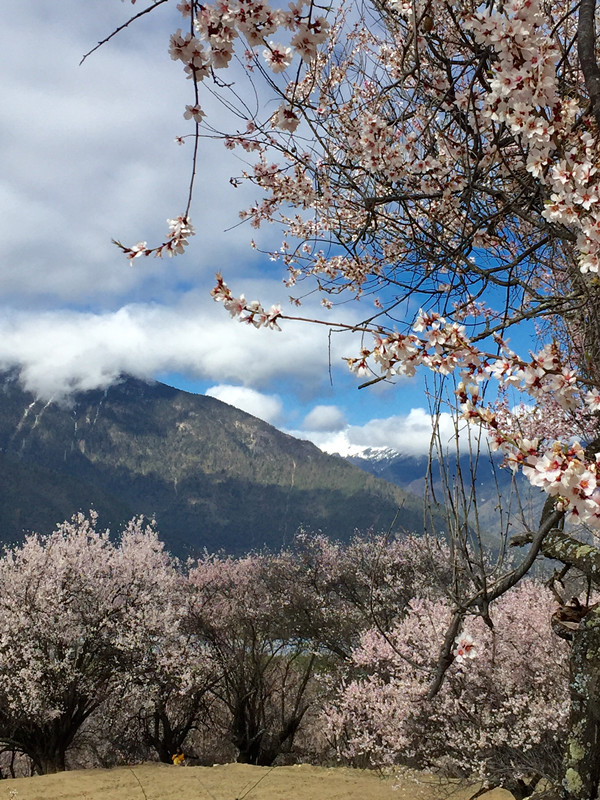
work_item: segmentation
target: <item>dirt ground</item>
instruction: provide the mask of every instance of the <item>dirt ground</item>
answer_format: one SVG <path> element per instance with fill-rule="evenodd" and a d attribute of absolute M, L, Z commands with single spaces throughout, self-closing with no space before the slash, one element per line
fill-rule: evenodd
<path fill-rule="evenodd" d="M 270 769 L 239 764 L 219 765 L 208 767 L 171 766 L 162 764 L 144 764 L 133 767 L 121 767 L 109 770 L 81 770 L 52 775 L 0 781 L 0 800 L 247 800 L 354 800 L 467 800 L 475 790 L 439 782 L 425 776 L 408 777 L 382 776 L 373 772 L 344 768 L 326 768 L 303 765 Z M 504 790 L 495 790 L 484 795 L 485 800 L 512 800 L 512 795 Z"/>

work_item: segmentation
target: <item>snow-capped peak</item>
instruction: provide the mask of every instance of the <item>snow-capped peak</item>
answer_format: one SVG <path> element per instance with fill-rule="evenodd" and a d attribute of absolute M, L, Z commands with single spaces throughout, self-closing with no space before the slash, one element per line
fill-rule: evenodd
<path fill-rule="evenodd" d="M 392 448 L 384 447 L 375 447 L 355 445 L 349 443 L 345 446 L 340 446 L 340 442 L 336 442 L 334 447 L 325 451 L 345 458 L 356 457 L 374 462 L 386 461 L 398 458 L 401 454 Z"/>

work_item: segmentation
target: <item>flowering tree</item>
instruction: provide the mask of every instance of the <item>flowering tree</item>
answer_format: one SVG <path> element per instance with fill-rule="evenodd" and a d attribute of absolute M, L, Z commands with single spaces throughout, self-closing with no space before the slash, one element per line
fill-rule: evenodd
<path fill-rule="evenodd" d="M 181 623 L 185 626 L 185 617 L 177 626 L 177 635 L 165 636 L 158 646 L 148 654 L 150 662 L 141 675 L 142 680 L 137 684 L 137 692 L 132 695 L 139 737 L 144 745 L 151 748 L 162 762 L 170 764 L 177 753 L 186 752 L 190 734 L 205 725 L 209 706 L 208 694 L 217 684 L 219 674 L 206 646 L 196 635 L 179 630 Z"/>
<path fill-rule="evenodd" d="M 371 381 L 412 374 L 419 366 L 455 378 L 455 404 L 469 421 L 482 426 L 511 469 L 519 470 L 550 496 L 539 526 L 517 543 L 530 545 L 517 566 L 492 565 L 470 555 L 466 536 L 458 534 L 451 548 L 460 579 L 455 580 L 449 622 L 430 689 L 435 694 L 454 658 L 455 643 L 468 614 L 488 615 L 489 605 L 522 579 L 540 553 L 581 569 L 597 584 L 600 551 L 569 536 L 560 525 L 569 516 L 600 530 L 597 415 L 600 404 L 598 271 L 600 267 L 600 203 L 598 157 L 600 114 L 600 71 L 595 54 L 596 0 L 574 4 L 516 0 L 502 4 L 456 0 L 374 0 L 371 6 L 342 0 L 332 8 L 301 0 L 283 9 L 262 0 L 221 0 L 215 4 L 181 0 L 182 27 L 171 35 L 170 51 L 190 81 L 191 101 L 183 113 L 193 126 L 194 170 L 205 114 L 199 101 L 202 88 L 211 86 L 243 120 L 241 127 L 222 132 L 225 145 L 248 155 L 244 176 L 259 188 L 264 198 L 241 214 L 254 228 L 275 220 L 283 226 L 283 243 L 273 255 L 287 268 L 287 284 L 297 296 L 317 286 L 326 310 L 349 293 L 368 304 L 362 324 L 325 317 L 317 322 L 360 334 L 360 351 L 348 357 L 349 368 Z M 595 687 L 600 677 L 600 610 L 590 609 L 575 635 L 571 653 L 572 701 L 563 791 L 567 798 L 593 797 L 600 779 L 594 747 L 600 724 Z M 290 315 L 234 295 L 220 275 L 213 293 L 234 317 L 256 326 L 279 327 Z M 157 247 L 120 245 L 129 258 L 182 251 L 193 231 L 189 218 L 193 178 L 186 210 L 170 223 L 169 237 Z M 539 352 L 519 355 L 507 344 L 508 329 L 535 319 L 541 339 Z M 265 113 L 251 110 L 233 82 L 239 78 L 235 51 L 268 102 Z M 525 398 L 526 413 L 512 410 L 513 396 L 501 396 L 497 404 L 484 399 L 485 384 Z M 221 69 L 229 69 L 231 82 L 217 78 Z M 141 15 L 168 1 L 156 0 Z"/>
<path fill-rule="evenodd" d="M 488 785 L 507 787 L 518 798 L 532 793 L 540 777 L 555 779 L 560 768 L 560 750 L 568 716 L 568 646 L 555 638 L 549 626 L 554 600 L 547 588 L 528 580 L 499 599 L 494 608 L 495 627 L 491 631 L 480 618 L 471 618 L 459 641 L 455 660 L 449 670 L 444 686 L 434 699 L 426 700 L 429 669 L 436 664 L 439 639 L 448 623 L 449 607 L 438 601 L 413 598 L 409 613 L 384 636 L 373 629 L 364 632 L 351 660 L 351 671 L 336 700 L 326 710 L 323 720 L 341 755 L 354 761 L 358 756 L 373 765 L 398 764 L 441 769 L 454 776 L 478 777 Z"/>
<path fill-rule="evenodd" d="M 278 755 L 290 752 L 308 711 L 322 704 L 366 627 L 373 626 L 384 632 L 405 613 L 414 594 L 439 598 L 452 575 L 443 562 L 441 569 L 436 561 L 442 551 L 437 542 L 411 536 L 390 540 L 384 536 L 357 537 L 347 545 L 330 541 L 325 535 L 298 534 L 292 547 L 277 554 L 252 554 L 243 558 L 207 557 L 200 560 L 188 574 L 194 593 L 190 627 L 205 643 L 219 676 L 210 692 L 228 709 L 230 741 L 238 748 L 238 761 L 270 765 Z"/>
<path fill-rule="evenodd" d="M 150 657 L 148 648 L 174 621 L 169 598 L 176 574 L 153 529 L 143 528 L 140 521 L 131 521 L 118 545 L 95 529 L 95 514 L 86 517 L 80 515 L 61 525 L 47 538 L 30 535 L 22 546 L 7 550 L 0 562 L 0 742 L 30 757 L 37 772 L 44 773 L 65 770 L 65 756 L 81 726 L 111 695 L 127 696 L 129 675 Z"/>
<path fill-rule="evenodd" d="M 220 678 L 218 667 L 212 659 L 204 640 L 192 630 L 190 615 L 192 602 L 189 582 L 178 563 L 169 559 L 161 550 L 159 559 L 144 565 L 147 555 L 139 540 L 132 541 L 130 535 L 122 540 L 120 549 L 123 559 L 134 571 L 150 569 L 155 582 L 152 609 L 135 608 L 142 617 L 136 625 L 138 637 L 135 655 L 126 665 L 124 694 L 112 697 L 107 712 L 103 714 L 104 735 L 111 739 L 113 747 L 129 755 L 142 751 L 158 757 L 160 761 L 171 764 L 174 755 L 185 751 L 191 733 L 203 724 L 207 708 L 207 694 Z M 155 623 L 148 625 L 148 614 L 155 615 Z M 121 722 L 115 726 L 115 717 Z M 126 753 L 128 745 L 132 753 Z"/>
<path fill-rule="evenodd" d="M 186 609 L 184 601 L 178 608 L 178 614 L 172 618 L 170 627 L 148 639 L 145 649 L 126 672 L 126 689 L 123 693 L 112 694 L 84 728 L 76 741 L 86 765 L 109 767 L 121 764 L 158 759 L 164 763 L 172 764 L 175 754 L 184 753 L 186 758 L 195 756 L 194 738 L 199 730 L 203 734 L 208 730 L 215 741 L 223 740 L 223 730 L 217 730 L 212 718 L 214 705 L 210 692 L 218 682 L 219 675 L 205 643 L 195 634 L 188 631 Z"/>
<path fill-rule="evenodd" d="M 269 766 L 279 754 L 290 751 L 297 732 L 314 697 L 312 679 L 318 665 L 318 654 L 310 626 L 305 619 L 300 623 L 290 600 L 295 573 L 288 559 L 271 556 L 251 555 L 240 559 L 209 557 L 200 560 L 190 573 L 190 581 L 196 591 L 191 623 L 198 636 L 203 638 L 219 671 L 219 681 L 211 690 L 228 711 L 230 740 L 238 751 L 238 761 Z M 312 590 L 312 601 L 303 602 L 305 608 L 319 608 L 319 598 Z"/>
<path fill-rule="evenodd" d="M 442 598 L 452 579 L 452 573 L 448 566 L 449 554 L 447 547 L 435 539 L 412 535 L 392 538 L 381 534 L 358 535 L 347 544 L 332 541 L 326 536 L 301 533 L 295 539 L 293 548 L 280 554 L 278 562 L 284 564 L 289 576 L 287 594 L 291 620 L 294 629 L 312 637 L 315 646 L 326 650 L 345 660 L 349 657 L 365 627 L 374 627 L 385 632 L 403 615 L 414 597 Z"/>

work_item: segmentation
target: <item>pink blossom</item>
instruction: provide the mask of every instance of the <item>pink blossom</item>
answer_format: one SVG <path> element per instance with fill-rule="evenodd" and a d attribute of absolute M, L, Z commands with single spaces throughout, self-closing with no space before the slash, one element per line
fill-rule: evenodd
<path fill-rule="evenodd" d="M 142 255 L 148 255 L 147 242 L 139 242 L 129 249 L 127 253 L 127 257 L 132 260 Z"/>
<path fill-rule="evenodd" d="M 300 119 L 294 111 L 292 107 L 282 104 L 279 107 L 271 119 L 273 126 L 292 133 L 296 130 L 300 122 Z"/>
<path fill-rule="evenodd" d="M 453 653 L 455 659 L 458 663 L 462 663 L 467 660 L 471 660 L 477 657 L 477 648 L 472 636 L 465 634 L 458 639 L 456 647 Z"/>
<path fill-rule="evenodd" d="M 201 123 L 203 119 L 206 115 L 198 103 L 193 106 L 186 104 L 186 110 L 184 113 L 184 118 L 189 120 L 192 119 L 197 123 Z"/>
<path fill-rule="evenodd" d="M 286 69 L 292 63 L 292 51 L 290 47 L 283 46 L 271 41 L 263 52 L 263 55 L 268 65 L 273 72 L 278 73 Z"/>

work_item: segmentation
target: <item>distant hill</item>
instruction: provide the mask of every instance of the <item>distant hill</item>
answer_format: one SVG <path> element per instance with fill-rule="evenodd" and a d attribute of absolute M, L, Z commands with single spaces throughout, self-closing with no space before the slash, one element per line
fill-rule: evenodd
<path fill-rule="evenodd" d="M 507 515 L 500 516 L 499 508 L 510 513 L 511 533 L 521 531 L 520 513 L 521 509 L 528 524 L 536 528 L 546 496 L 543 491 L 532 487 L 520 472 L 515 476 L 510 470 L 500 467 L 501 457 L 491 457 L 483 448 L 477 460 L 473 465 L 469 455 L 464 455 L 459 459 L 450 460 L 446 466 L 449 483 L 454 487 L 461 475 L 467 488 L 473 481 L 476 490 L 478 519 L 481 529 L 492 537 L 492 541 L 496 540 L 507 520 Z M 352 464 L 371 474 L 394 484 L 413 495 L 424 496 L 428 482 L 433 485 L 436 502 L 443 504 L 444 500 L 439 464 L 434 460 L 430 468 L 428 455 L 414 456 L 406 455 L 387 448 L 355 448 L 355 452 L 345 457 Z"/>
<path fill-rule="evenodd" d="M 277 548 L 291 539 L 299 527 L 323 531 L 334 538 L 348 539 L 356 529 L 389 530 L 395 519 L 395 530 L 423 531 L 422 501 L 336 456 L 327 456 L 311 443 L 294 439 L 267 424 L 214 398 L 186 393 L 159 383 L 147 383 L 127 376 L 105 391 L 92 391 L 75 395 L 68 406 L 44 402 L 23 391 L 14 374 L 0 375 L 0 541 L 20 541 L 24 531 L 46 532 L 78 510 L 97 509 L 101 524 L 113 528 L 135 515 L 155 516 L 161 536 L 171 550 L 179 555 L 196 554 L 204 548 L 238 553 L 265 546 Z"/>

